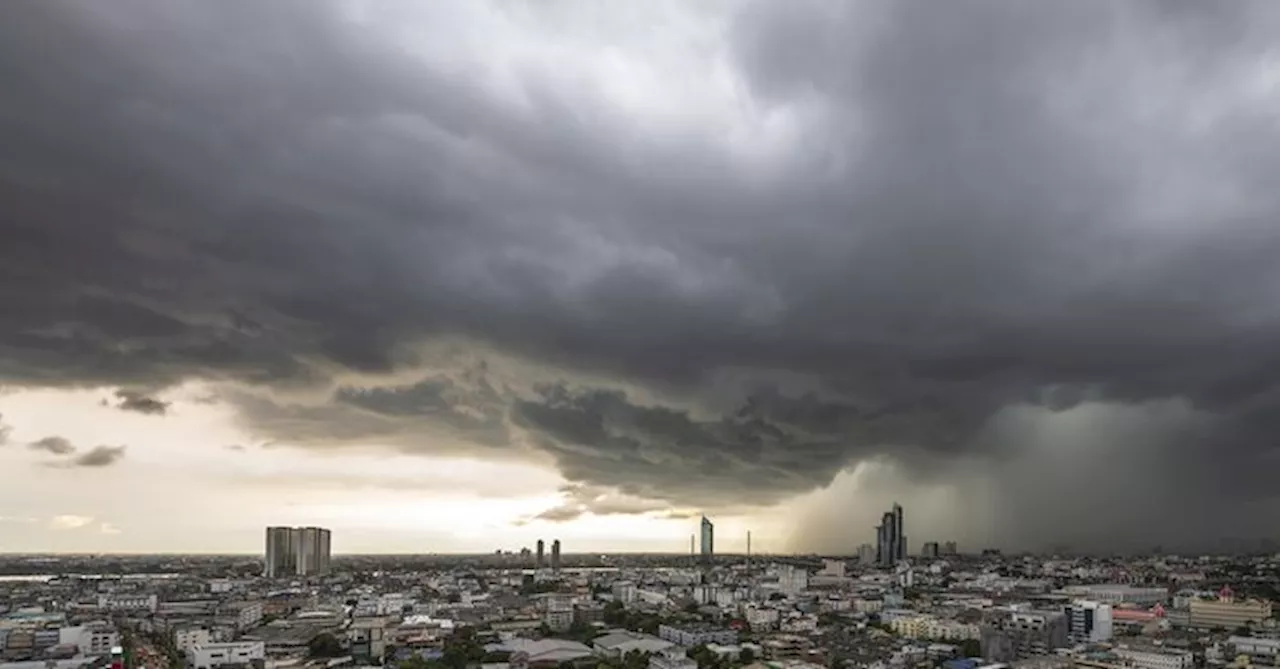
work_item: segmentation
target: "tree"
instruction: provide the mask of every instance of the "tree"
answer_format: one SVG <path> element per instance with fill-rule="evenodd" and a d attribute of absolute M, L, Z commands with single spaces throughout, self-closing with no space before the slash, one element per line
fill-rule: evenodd
<path fill-rule="evenodd" d="M 981 645 L 979 641 L 974 639 L 967 639 L 960 643 L 961 653 L 967 658 L 972 658 L 981 657 Z"/>
<path fill-rule="evenodd" d="M 752 664 L 755 660 L 755 652 L 750 648 L 743 648 L 739 655 L 739 660 L 744 664 Z"/>
<path fill-rule="evenodd" d="M 344 656 L 345 651 L 341 643 L 333 634 L 325 632 L 317 635 L 308 643 L 308 653 L 311 658 L 332 658 Z"/>

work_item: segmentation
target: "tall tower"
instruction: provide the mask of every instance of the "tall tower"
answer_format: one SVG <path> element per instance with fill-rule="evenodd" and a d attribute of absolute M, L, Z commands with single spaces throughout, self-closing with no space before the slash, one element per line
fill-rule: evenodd
<path fill-rule="evenodd" d="M 275 578 L 296 574 L 296 564 L 292 541 L 293 533 L 290 527 L 267 527 L 265 537 L 265 555 L 263 576 L 267 578 Z"/>
<path fill-rule="evenodd" d="M 892 510 L 894 516 L 895 540 L 895 561 L 901 561 L 906 559 L 907 555 L 906 540 L 903 508 L 895 502 L 893 505 Z"/>
<path fill-rule="evenodd" d="M 544 542 L 541 538 L 536 543 L 536 559 L 535 566 L 540 569 L 545 566 Z"/>
<path fill-rule="evenodd" d="M 561 567 L 561 543 L 559 539 L 555 539 L 552 543 L 551 550 L 551 568 L 556 571 L 559 571 Z"/>
<path fill-rule="evenodd" d="M 714 555 L 714 525 L 707 517 L 702 516 L 700 526 L 701 550 L 701 559 L 705 562 L 711 562 Z"/>

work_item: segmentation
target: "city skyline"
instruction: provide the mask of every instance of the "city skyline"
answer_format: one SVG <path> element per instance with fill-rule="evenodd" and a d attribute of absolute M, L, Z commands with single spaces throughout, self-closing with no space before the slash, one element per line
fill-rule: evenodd
<path fill-rule="evenodd" d="M 557 538 L 574 551 L 683 552 L 701 517 L 714 518 L 718 552 L 755 552 L 848 554 L 877 540 L 873 529 L 895 502 L 909 510 L 910 527 L 893 542 L 955 541 L 967 549 L 1084 551 L 1225 550 L 1271 536 L 1280 507 L 1272 477 L 1280 387 L 1275 362 L 1280 247 L 1279 134 L 1273 133 L 1280 3 L 1047 2 L 1030 9 L 1010 0 L 779 2 L 768 0 L 627 3 L 376 0 L 293 2 L 128 0 L 129 11 L 104 10 L 99 2 L 0 1 L 0 145 L 0 421 L 0 552 L 259 552 L 264 526 L 332 527 L 338 553 L 483 552 Z"/>

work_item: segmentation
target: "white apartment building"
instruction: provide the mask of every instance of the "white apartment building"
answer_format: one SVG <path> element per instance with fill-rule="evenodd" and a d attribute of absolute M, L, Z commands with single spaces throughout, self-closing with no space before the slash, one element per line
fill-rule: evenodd
<path fill-rule="evenodd" d="M 574 618 L 574 610 L 572 605 L 558 604 L 549 605 L 542 615 L 542 620 L 551 630 L 561 632 L 567 630 L 572 626 Z"/>
<path fill-rule="evenodd" d="M 262 602 L 256 601 L 242 601 L 227 604 L 224 610 L 227 614 L 235 617 L 235 622 L 238 629 L 243 630 L 257 626 L 262 620 L 264 616 L 264 606 Z"/>
<path fill-rule="evenodd" d="M 131 593 L 123 593 L 119 594 L 99 594 L 97 604 L 99 609 L 113 612 L 134 611 L 146 611 L 155 612 L 158 607 L 158 598 L 156 594 L 146 595 Z"/>
<path fill-rule="evenodd" d="M 809 573 L 804 569 L 789 565 L 779 565 L 776 569 L 780 591 L 787 594 L 794 594 L 802 592 L 808 588 Z"/>
<path fill-rule="evenodd" d="M 110 654 L 112 648 L 120 644 L 120 635 L 114 628 L 105 623 L 90 624 L 72 627 L 63 627 L 58 630 L 58 645 L 75 645 L 80 653 L 87 656 L 96 656 Z"/>
<path fill-rule="evenodd" d="M 637 590 L 633 581 L 618 581 L 613 584 L 612 589 L 614 598 L 625 606 L 634 603 L 637 599 Z"/>
<path fill-rule="evenodd" d="M 658 634 L 660 638 L 680 646 L 690 647 L 712 643 L 724 645 L 736 644 L 738 636 L 736 631 L 726 628 L 719 628 L 699 625 L 695 626 L 683 626 L 663 624 L 659 626 Z"/>
<path fill-rule="evenodd" d="M 1090 584 L 1088 585 L 1074 585 L 1063 588 L 1063 593 L 1076 597 L 1102 603 L 1114 605 L 1124 603 L 1129 603 L 1147 606 L 1165 602 L 1169 597 L 1168 589 L 1161 587 L 1138 587 L 1121 584 Z"/>
<path fill-rule="evenodd" d="M 1192 669 L 1194 665 L 1194 657 L 1191 652 L 1177 651 L 1160 648 L 1153 648 L 1137 649 L 1126 647 L 1120 647 L 1113 650 L 1114 654 L 1124 660 L 1127 664 L 1140 669 Z"/>
<path fill-rule="evenodd" d="M 174 644 L 177 650 L 185 654 L 194 647 L 208 645 L 213 641 L 211 632 L 207 629 L 197 627 L 178 628 L 173 632 L 174 640 Z"/>
<path fill-rule="evenodd" d="M 745 620 L 752 630 L 757 632 L 762 631 L 769 631 L 776 629 L 779 619 L 779 613 L 778 609 L 755 607 L 749 607 L 744 610 L 744 616 Z"/>
<path fill-rule="evenodd" d="M 212 669 L 223 666 L 247 664 L 256 660 L 265 660 L 265 650 L 264 643 L 260 641 L 244 641 L 242 642 L 210 643 L 193 647 L 187 651 L 188 669 Z"/>

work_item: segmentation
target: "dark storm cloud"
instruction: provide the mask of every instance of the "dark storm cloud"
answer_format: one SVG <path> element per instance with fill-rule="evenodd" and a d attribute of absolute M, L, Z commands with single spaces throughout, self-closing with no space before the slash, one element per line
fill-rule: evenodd
<path fill-rule="evenodd" d="M 111 5 L 68 1 L 0 3 L 0 143 L 0 379 L 14 385 L 106 385 L 156 388 L 192 377 L 220 383 L 249 428 L 287 444 L 380 443 L 422 452 L 484 444 L 489 455 L 531 447 L 549 455 L 570 481 L 688 505 L 767 503 L 829 483 L 844 466 L 887 456 L 902 462 L 910 485 L 932 484 L 948 467 L 1025 473 L 1027 435 L 992 424 L 1012 407 L 1031 407 L 1037 427 L 1091 406 L 1134 407 L 1182 398 L 1183 409 L 1073 432 L 1163 500 L 1173 485 L 1207 517 L 1234 504 L 1268 504 L 1280 365 L 1279 256 L 1274 40 L 1280 35 L 1280 10 L 1274 3 L 823 1 L 734 3 L 720 59 L 744 84 L 736 104 L 661 120 L 614 106 L 580 69 L 593 58 L 503 69 L 472 61 L 399 46 L 382 21 L 437 30 L 423 44 L 467 34 L 488 44 L 462 3 L 369 3 L 358 18 L 338 3 L 132 0 Z M 527 374 L 450 364 L 425 357 L 420 345 L 446 337 L 493 353 Z M 1035 489 L 1014 486 L 998 508 L 1027 510 Z M 1001 518 L 1012 531 L 1037 524 L 1030 511 Z M 1116 430 L 1159 463 L 1130 458 Z M 484 72 L 501 70 L 516 84 L 487 86 Z M 1052 471 L 1074 481 L 1080 464 L 1069 460 Z M 1096 535 L 1102 543 L 1138 522 L 1131 520 Z"/>
<path fill-rule="evenodd" d="M 121 410 L 153 415 L 165 415 L 171 403 L 162 401 L 135 391 L 119 390 L 115 394 L 119 401 L 115 406 Z"/>
<path fill-rule="evenodd" d="M 41 450 L 56 455 L 69 455 L 75 453 L 77 449 L 68 439 L 60 436 L 48 436 L 31 443 L 27 446 L 33 450 Z"/>

